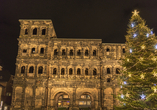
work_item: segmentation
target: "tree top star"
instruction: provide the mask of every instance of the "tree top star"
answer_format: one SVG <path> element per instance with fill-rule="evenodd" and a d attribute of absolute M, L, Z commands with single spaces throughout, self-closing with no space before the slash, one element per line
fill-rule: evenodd
<path fill-rule="evenodd" d="M 135 10 L 131 13 L 133 13 L 133 17 L 134 16 L 138 15 L 139 11 Z"/>

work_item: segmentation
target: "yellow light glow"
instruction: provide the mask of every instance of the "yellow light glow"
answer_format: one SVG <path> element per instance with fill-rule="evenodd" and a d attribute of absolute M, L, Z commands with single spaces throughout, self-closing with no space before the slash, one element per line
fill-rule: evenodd
<path fill-rule="evenodd" d="M 141 76 L 141 79 L 144 79 L 144 74 L 139 75 Z"/>
<path fill-rule="evenodd" d="M 142 45 L 141 48 L 144 49 L 145 49 L 145 45 Z"/>
<path fill-rule="evenodd" d="M 134 16 L 138 15 L 139 11 L 135 10 L 131 13 L 133 13 L 133 17 Z"/>

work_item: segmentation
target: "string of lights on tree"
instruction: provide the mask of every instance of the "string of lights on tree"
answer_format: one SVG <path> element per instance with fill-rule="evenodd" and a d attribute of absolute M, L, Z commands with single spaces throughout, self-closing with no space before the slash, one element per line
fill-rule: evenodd
<path fill-rule="evenodd" d="M 157 81 L 157 39 L 152 29 L 150 29 L 145 25 L 145 21 L 139 16 L 138 11 L 134 10 L 133 14 L 130 20 L 130 22 L 128 26 L 129 28 L 127 32 L 126 39 L 126 49 L 128 49 L 129 50 L 125 53 L 125 57 L 126 58 L 122 59 L 121 65 L 123 68 L 123 70 L 119 71 L 123 74 L 119 77 L 120 90 L 119 94 L 117 98 L 119 100 L 120 106 L 119 105 L 114 108 L 117 110 L 131 110 L 130 107 L 134 110 L 142 110 L 146 108 L 147 109 L 156 109 L 157 107 L 157 85 L 156 87 Z"/>

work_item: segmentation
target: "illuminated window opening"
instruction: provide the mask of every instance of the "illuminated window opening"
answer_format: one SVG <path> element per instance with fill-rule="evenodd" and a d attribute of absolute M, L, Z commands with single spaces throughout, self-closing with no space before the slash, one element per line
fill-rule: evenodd
<path fill-rule="evenodd" d="M 53 74 L 56 75 L 57 71 L 57 69 L 55 67 L 53 70 Z"/>
<path fill-rule="evenodd" d="M 79 67 L 77 70 L 77 75 L 81 75 L 81 72 Z"/>
<path fill-rule="evenodd" d="M 61 75 L 64 75 L 65 73 L 65 71 L 63 67 L 61 70 Z"/>
<path fill-rule="evenodd" d="M 107 68 L 107 74 L 110 74 L 110 68 Z"/>
<path fill-rule="evenodd" d="M 57 49 L 54 50 L 54 55 L 57 55 L 58 53 Z"/>
<path fill-rule="evenodd" d="M 25 35 L 29 34 L 28 33 L 28 29 L 25 29 Z"/>
<path fill-rule="evenodd" d="M 43 67 L 41 65 L 38 69 L 38 74 L 42 74 L 43 72 Z"/>
<path fill-rule="evenodd" d="M 86 68 L 85 73 L 85 75 L 88 75 L 88 68 Z"/>
<path fill-rule="evenodd" d="M 44 48 L 41 48 L 40 50 L 40 54 L 44 54 Z"/>
<path fill-rule="evenodd" d="M 125 49 L 123 47 L 123 53 L 125 53 Z"/>
<path fill-rule="evenodd" d="M 29 69 L 29 73 L 33 73 L 34 69 L 34 67 L 32 65 Z"/>
<path fill-rule="evenodd" d="M 73 56 L 73 50 L 70 50 L 70 56 Z"/>
<path fill-rule="evenodd" d="M 23 53 L 26 53 L 27 51 L 27 49 L 23 49 Z"/>
<path fill-rule="evenodd" d="M 93 50 L 93 56 L 96 56 L 96 50 Z"/>
<path fill-rule="evenodd" d="M 69 75 L 72 75 L 73 71 L 71 67 L 69 70 Z"/>
<path fill-rule="evenodd" d="M 79 56 L 81 55 L 81 51 L 79 49 L 77 52 L 78 57 Z"/>
<path fill-rule="evenodd" d="M 45 35 L 46 33 L 46 29 L 42 29 L 42 35 Z"/>
<path fill-rule="evenodd" d="M 21 69 L 21 73 L 25 73 L 25 66 L 22 66 Z"/>
<path fill-rule="evenodd" d="M 35 52 L 35 48 L 32 48 L 32 49 L 31 53 L 34 54 Z"/>
<path fill-rule="evenodd" d="M 116 74 L 120 74 L 120 69 L 118 68 L 116 68 Z"/>
<path fill-rule="evenodd" d="M 88 56 L 88 50 L 85 51 L 85 56 Z"/>
<path fill-rule="evenodd" d="M 108 52 L 111 50 L 108 48 L 105 50 Z"/>
<path fill-rule="evenodd" d="M 37 35 L 37 28 L 34 28 L 33 31 L 33 35 Z"/>
<path fill-rule="evenodd" d="M 62 55 L 66 55 L 65 49 L 62 50 Z"/>
<path fill-rule="evenodd" d="M 93 74 L 93 75 L 97 75 L 97 71 L 94 67 Z"/>

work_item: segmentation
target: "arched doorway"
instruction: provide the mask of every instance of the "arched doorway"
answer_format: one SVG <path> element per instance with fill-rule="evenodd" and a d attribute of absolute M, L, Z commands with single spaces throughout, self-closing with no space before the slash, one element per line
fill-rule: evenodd
<path fill-rule="evenodd" d="M 92 108 L 92 98 L 90 94 L 88 93 L 83 93 L 80 97 L 79 104 L 79 108 L 83 108 L 81 109 L 86 110 L 88 108 Z"/>
<path fill-rule="evenodd" d="M 56 101 L 55 105 L 55 107 L 56 105 L 55 110 L 62 110 L 68 108 L 70 104 L 70 99 L 69 95 L 63 92 L 61 92 L 57 94 L 55 98 L 55 103 Z"/>

